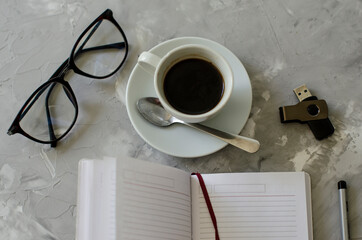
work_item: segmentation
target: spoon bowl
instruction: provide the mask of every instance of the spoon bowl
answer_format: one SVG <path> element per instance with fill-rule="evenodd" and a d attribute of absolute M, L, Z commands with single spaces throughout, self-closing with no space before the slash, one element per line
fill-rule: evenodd
<path fill-rule="evenodd" d="M 150 97 L 146 97 L 138 100 L 136 104 L 138 110 L 143 117 L 154 125 L 162 127 L 166 127 L 171 125 L 175 123 L 183 124 L 213 136 L 230 144 L 246 151 L 250 153 L 253 153 L 259 150 L 260 144 L 257 140 L 253 139 L 230 133 L 228 133 L 215 129 L 200 124 L 194 123 L 188 123 L 178 119 L 166 111 L 161 104 L 158 98 Z"/>

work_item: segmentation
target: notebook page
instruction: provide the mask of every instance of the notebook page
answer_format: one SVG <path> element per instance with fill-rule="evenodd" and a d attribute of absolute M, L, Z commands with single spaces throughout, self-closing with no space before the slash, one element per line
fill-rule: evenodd
<path fill-rule="evenodd" d="M 76 240 L 116 240 L 116 229 L 114 224 L 116 218 L 115 193 L 116 189 L 115 182 L 116 170 L 115 172 L 116 159 L 108 158 L 94 160 L 92 159 L 83 159 L 79 161 L 78 174 L 77 219 L 76 224 Z"/>
<path fill-rule="evenodd" d="M 128 239 L 137 240 L 161 240 L 165 239 L 174 240 L 191 240 L 191 209 L 190 186 L 190 174 L 182 171 L 178 169 L 135 159 L 119 159 L 117 162 L 117 208 L 117 239 L 128 240 Z"/>
<path fill-rule="evenodd" d="M 234 240 L 238 239 L 269 240 L 279 240 L 283 239 L 294 240 L 303 240 L 312 239 L 310 197 L 310 188 L 309 175 L 302 172 L 294 173 L 239 173 L 217 174 L 204 174 L 202 175 L 206 184 L 216 217 L 219 231 L 220 239 Z M 193 240 L 215 240 L 215 232 L 199 183 L 196 176 L 192 176 L 191 184 L 192 198 L 192 228 Z"/>

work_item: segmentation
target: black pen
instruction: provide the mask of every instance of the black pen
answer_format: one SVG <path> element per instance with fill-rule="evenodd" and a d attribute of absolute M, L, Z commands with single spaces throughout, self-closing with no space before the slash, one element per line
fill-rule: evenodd
<path fill-rule="evenodd" d="M 339 199 L 339 203 L 341 222 L 341 226 L 342 240 L 349 240 L 348 220 L 348 204 L 346 196 L 346 193 L 347 185 L 345 181 L 342 180 L 338 182 Z"/>

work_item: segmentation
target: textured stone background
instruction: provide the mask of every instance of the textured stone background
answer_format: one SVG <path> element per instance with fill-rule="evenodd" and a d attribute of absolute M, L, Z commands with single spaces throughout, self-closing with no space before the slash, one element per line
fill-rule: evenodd
<path fill-rule="evenodd" d="M 212 172 L 281 171 L 306 171 L 311 175 L 312 185 L 314 239 L 340 239 L 340 231 L 338 207 L 337 180 L 346 179 L 349 186 L 350 231 L 353 238 L 362 238 L 362 186 L 361 110 L 362 104 L 361 86 L 362 70 L 362 1 L 308 0 L 303 1 L 291 0 L 250 1 L 224 0 L 174 1 L 158 0 L 84 1 L 60 0 L 25 1 L 2 0 L 0 11 L 0 92 L 1 125 L 0 144 L 0 239 L 18 240 L 33 239 L 74 239 L 75 231 L 77 181 L 77 165 L 80 158 L 100 158 L 110 156 L 121 158 L 125 155 L 172 166 L 189 171 Z M 212 155 L 193 159 L 185 159 L 168 156 L 150 147 L 137 135 L 128 118 L 125 103 L 125 91 L 129 75 L 140 53 L 166 40 L 184 36 L 199 36 L 221 43 L 233 52 L 244 64 L 249 74 L 253 91 L 253 103 L 250 117 L 241 134 L 256 138 L 261 142 L 261 150 L 255 154 L 249 154 L 229 146 Z M 32 142 L 19 135 L 8 137 L 5 132 L 26 98 L 67 58 L 76 39 L 88 24 L 106 8 L 111 8 L 117 20 L 124 29 L 130 43 L 130 54 L 124 69 L 114 77 L 100 81 L 72 75 L 70 83 L 77 97 L 81 111 L 76 126 L 67 138 L 55 149 Z M 298 103 L 292 89 L 304 84 L 321 99 L 325 99 L 329 105 L 330 118 L 336 129 L 334 135 L 323 141 L 316 141 L 307 126 L 296 123 L 280 124 L 278 110 L 280 106 Z"/>

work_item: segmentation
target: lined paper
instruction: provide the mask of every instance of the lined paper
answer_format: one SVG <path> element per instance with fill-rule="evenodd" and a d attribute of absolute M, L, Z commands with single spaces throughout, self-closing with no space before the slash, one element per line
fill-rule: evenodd
<path fill-rule="evenodd" d="M 310 218 L 307 198 L 309 197 L 306 185 L 308 176 L 304 173 L 233 173 L 229 174 L 204 174 L 203 177 L 208 190 L 211 202 L 216 216 L 220 239 L 236 240 L 237 239 L 270 240 L 290 239 L 301 240 L 311 239 L 311 233 L 308 229 L 311 220 Z M 193 176 L 191 181 L 192 185 L 192 203 L 193 239 L 210 240 L 215 239 L 215 231 L 203 196 L 197 179 Z"/>
<path fill-rule="evenodd" d="M 173 240 L 191 240 L 191 214 L 190 177 L 189 173 L 173 168 L 142 161 L 133 160 L 131 161 L 122 161 L 117 166 L 117 209 L 119 209 L 117 219 L 117 233 L 118 239 L 127 240 L 127 239 L 134 240 L 140 239 L 160 240 L 164 239 Z"/>

